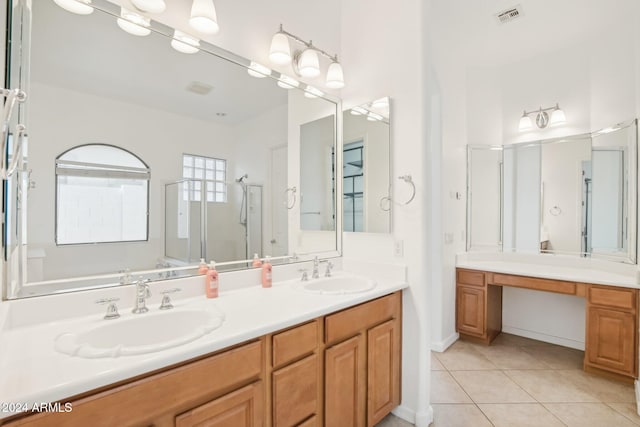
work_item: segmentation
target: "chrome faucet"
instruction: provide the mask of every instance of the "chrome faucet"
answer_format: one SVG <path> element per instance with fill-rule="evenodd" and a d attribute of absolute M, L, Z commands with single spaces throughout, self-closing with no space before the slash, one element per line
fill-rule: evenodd
<path fill-rule="evenodd" d="M 319 261 L 318 256 L 315 256 L 314 261 L 313 259 L 313 264 L 312 279 L 316 279 L 319 278 Z"/>
<path fill-rule="evenodd" d="M 146 299 L 150 297 L 151 293 L 149 287 L 149 279 L 143 280 L 141 276 L 138 281 L 135 283 L 136 287 L 136 291 L 135 306 L 131 313 L 137 314 L 149 312 L 146 306 Z"/>
<path fill-rule="evenodd" d="M 301 280 L 303 282 L 309 281 L 308 280 L 308 273 L 307 269 L 299 269 L 298 271 L 302 273 Z"/>
<path fill-rule="evenodd" d="M 105 320 L 109 320 L 116 319 L 120 317 L 117 307 L 115 303 L 120 299 L 114 297 L 112 298 L 105 298 L 95 301 L 96 304 L 104 305 L 108 305 L 106 313 L 104 317 Z"/>
<path fill-rule="evenodd" d="M 332 262 L 331 261 L 327 261 L 326 269 L 325 272 L 324 276 L 327 277 L 331 277 L 331 273 L 332 269 L 334 266 Z"/>

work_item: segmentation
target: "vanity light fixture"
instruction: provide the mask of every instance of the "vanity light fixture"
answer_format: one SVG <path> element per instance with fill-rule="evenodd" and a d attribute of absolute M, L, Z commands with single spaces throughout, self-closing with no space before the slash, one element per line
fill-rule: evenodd
<path fill-rule="evenodd" d="M 370 121 L 379 121 L 383 120 L 383 116 L 382 116 L 379 114 L 373 112 L 369 112 L 367 116 L 367 120 Z"/>
<path fill-rule="evenodd" d="M 331 63 L 328 68 L 325 85 L 330 88 L 337 89 L 344 87 L 344 76 L 341 64 L 338 61 L 337 55 L 331 55 L 319 48 L 313 45 L 312 41 L 307 42 L 295 35 L 284 30 L 282 23 L 278 32 L 275 33 L 272 39 L 270 48 L 269 57 L 270 61 L 278 65 L 286 65 L 292 62 L 292 67 L 295 73 L 302 77 L 313 78 L 317 77 L 321 74 L 319 54 L 329 59 Z M 292 56 L 289 38 L 305 47 L 300 51 L 295 51 Z"/>
<path fill-rule="evenodd" d="M 362 107 L 358 106 L 356 107 L 354 107 L 350 110 L 351 114 L 355 116 L 366 115 L 368 114 L 368 111 Z"/>
<path fill-rule="evenodd" d="M 375 109 L 388 110 L 389 108 L 389 101 L 388 97 L 385 97 L 374 100 L 371 104 L 371 107 Z"/>
<path fill-rule="evenodd" d="M 165 0 L 131 0 L 131 2 L 135 7 L 141 11 L 146 12 L 152 13 L 156 14 L 164 12 L 166 8 Z"/>
<path fill-rule="evenodd" d="M 192 5 L 189 23 L 194 29 L 202 33 L 209 34 L 215 34 L 219 32 L 219 26 L 217 22 L 217 14 L 213 0 L 194 0 Z"/>
<path fill-rule="evenodd" d="M 299 86 L 300 82 L 290 77 L 285 75 L 281 75 L 277 82 L 277 85 L 282 88 L 287 89 L 291 89 Z"/>
<path fill-rule="evenodd" d="M 120 18 L 117 19 L 117 24 L 121 29 L 130 34 L 137 36 L 148 36 L 152 31 L 148 28 L 150 25 L 150 19 L 124 8 L 121 8 Z"/>
<path fill-rule="evenodd" d="M 92 0 L 54 0 L 55 3 L 62 8 L 70 12 L 81 15 L 86 15 L 90 14 L 95 10 L 90 5 Z"/>
<path fill-rule="evenodd" d="M 259 78 L 263 78 L 268 76 L 271 75 L 271 69 L 263 65 L 253 61 L 252 60 L 249 67 L 247 70 L 248 74 L 253 77 Z"/>
<path fill-rule="evenodd" d="M 528 112 L 525 110 L 519 122 L 519 131 L 525 131 L 533 128 L 533 123 L 530 115 L 536 113 L 536 117 L 535 122 L 537 127 L 541 129 L 545 128 L 548 126 L 553 126 L 566 123 L 566 116 L 563 110 L 560 108 L 558 102 L 554 107 L 545 108 L 539 107 L 539 109 Z M 551 117 L 547 112 L 552 110 Z"/>
<path fill-rule="evenodd" d="M 316 88 L 312 86 L 307 86 L 304 93 L 304 96 L 311 99 L 317 98 L 324 95 L 324 92 L 323 92 Z"/>
<path fill-rule="evenodd" d="M 176 50 L 182 53 L 191 54 L 195 53 L 199 51 L 199 40 L 179 30 L 175 30 L 173 37 L 171 41 L 171 46 Z"/>

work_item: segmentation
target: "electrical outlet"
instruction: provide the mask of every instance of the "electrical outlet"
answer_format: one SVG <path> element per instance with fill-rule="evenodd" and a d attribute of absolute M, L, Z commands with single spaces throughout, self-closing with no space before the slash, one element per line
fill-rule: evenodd
<path fill-rule="evenodd" d="M 403 241 L 401 240 L 396 240 L 394 243 L 394 256 L 397 257 L 403 257 L 404 255 L 404 248 Z"/>

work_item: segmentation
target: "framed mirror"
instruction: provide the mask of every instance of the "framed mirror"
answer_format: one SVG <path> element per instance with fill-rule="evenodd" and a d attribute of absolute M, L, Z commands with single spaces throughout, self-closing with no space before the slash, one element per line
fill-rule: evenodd
<path fill-rule="evenodd" d="M 637 173 L 638 139 L 637 119 L 591 133 L 534 142 L 501 146 L 468 146 L 468 206 L 467 250 L 476 251 L 490 248 L 511 252 L 567 254 L 631 263 L 637 263 Z M 497 194 L 500 200 L 498 212 Z M 496 243 L 495 236 L 501 236 Z"/>
<path fill-rule="evenodd" d="M 343 111 L 343 223 L 345 232 L 391 233 L 391 211 L 392 203 L 388 202 L 390 196 L 391 158 L 390 123 L 390 97 L 383 97 L 368 103 Z"/>
<path fill-rule="evenodd" d="M 19 173 L 7 182 L 8 203 L 5 246 L 9 280 L 9 298 L 119 284 L 129 275 L 141 275 L 154 280 L 194 274 L 200 259 L 215 260 L 221 270 L 246 268 L 253 255 L 274 257 L 275 262 L 288 262 L 294 253 L 303 260 L 314 255 L 337 256 L 340 250 L 339 230 L 341 201 L 336 197 L 337 161 L 334 154 L 321 164 L 326 179 L 322 187 L 311 186 L 301 170 L 305 157 L 340 148 L 337 129 L 341 124 L 339 100 L 326 96 L 305 96 L 307 86 L 277 86 L 279 73 L 268 71 L 247 73 L 251 61 L 200 40 L 198 47 L 174 39 L 174 29 L 152 20 L 147 36 L 136 36 L 123 31 L 117 24 L 120 8 L 107 0 L 93 0 L 94 13 L 75 16 L 50 1 L 13 0 L 7 87 L 22 87 L 29 95 L 16 118 L 27 126 L 28 142 Z M 324 201 L 321 238 L 300 221 L 301 199 L 289 210 L 289 188 L 297 188 L 305 203 L 315 199 Z M 78 157 L 82 147 L 111 147 L 113 151 Z M 138 163 L 116 158 L 116 152 L 129 153 Z M 307 133 L 319 120 L 331 123 Z M 81 236 L 82 227 L 93 231 Z M 139 191 L 143 182 L 147 197 Z"/>

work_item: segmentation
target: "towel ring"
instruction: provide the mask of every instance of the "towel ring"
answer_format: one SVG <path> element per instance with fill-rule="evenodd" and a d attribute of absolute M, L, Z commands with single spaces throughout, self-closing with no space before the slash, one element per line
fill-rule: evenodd
<path fill-rule="evenodd" d="M 404 175 L 397 178 L 411 185 L 412 189 L 412 193 L 410 197 L 407 201 L 403 203 L 399 203 L 394 201 L 391 196 L 385 196 L 381 198 L 379 204 L 380 208 L 384 211 L 388 211 L 391 209 L 392 203 L 396 203 L 398 205 L 402 206 L 410 204 L 414 199 L 416 195 L 416 188 L 415 184 L 412 179 L 411 175 Z"/>
<path fill-rule="evenodd" d="M 381 198 L 379 204 L 381 210 L 387 212 L 391 210 L 391 204 L 392 200 L 390 196 L 385 196 Z M 386 205 L 386 209 L 385 207 Z"/>
<path fill-rule="evenodd" d="M 292 210 L 296 203 L 296 194 L 297 190 L 296 186 L 292 186 L 294 187 L 287 188 L 284 192 L 286 199 L 284 203 L 288 210 Z M 289 194 L 293 195 L 292 196 L 292 199 L 291 204 L 289 201 L 290 199 Z"/>

